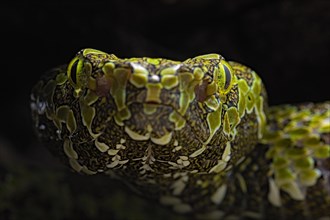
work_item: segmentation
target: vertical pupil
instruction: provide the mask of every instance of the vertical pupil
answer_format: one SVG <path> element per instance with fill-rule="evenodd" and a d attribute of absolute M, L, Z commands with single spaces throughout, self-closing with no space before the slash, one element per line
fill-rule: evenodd
<path fill-rule="evenodd" d="M 226 65 L 223 65 L 225 73 L 225 81 L 226 79 L 224 88 L 225 90 L 229 87 L 231 80 L 231 75 L 230 71 Z"/>
<path fill-rule="evenodd" d="M 76 84 L 77 82 L 77 68 L 79 60 L 78 58 L 72 65 L 70 72 L 70 75 L 72 82 Z"/>

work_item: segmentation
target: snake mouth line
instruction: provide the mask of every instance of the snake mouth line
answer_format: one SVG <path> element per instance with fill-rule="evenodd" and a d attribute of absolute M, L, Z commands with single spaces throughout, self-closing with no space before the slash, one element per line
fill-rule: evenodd
<path fill-rule="evenodd" d="M 161 102 L 153 101 L 147 101 L 142 104 L 154 105 L 158 106 L 156 105 L 162 105 L 162 103 Z"/>

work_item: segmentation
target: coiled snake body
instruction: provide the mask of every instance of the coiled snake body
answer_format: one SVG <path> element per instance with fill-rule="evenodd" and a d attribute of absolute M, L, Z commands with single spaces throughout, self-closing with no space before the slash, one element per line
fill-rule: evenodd
<path fill-rule="evenodd" d="M 330 136 L 330 103 L 291 105 L 285 105 L 268 108 L 266 92 L 261 80 L 253 70 L 237 62 L 226 62 L 222 56 L 215 54 L 202 55 L 182 62 L 159 58 L 139 58 L 119 59 L 114 55 L 91 49 L 84 49 L 79 52 L 69 64 L 52 70 L 41 79 L 34 87 L 31 96 L 32 115 L 37 133 L 44 145 L 73 169 L 78 172 L 88 174 L 104 174 L 119 179 L 144 196 L 154 199 L 178 212 L 202 219 L 233 219 L 237 218 L 258 219 L 282 219 L 296 217 L 303 219 L 330 218 Z"/>

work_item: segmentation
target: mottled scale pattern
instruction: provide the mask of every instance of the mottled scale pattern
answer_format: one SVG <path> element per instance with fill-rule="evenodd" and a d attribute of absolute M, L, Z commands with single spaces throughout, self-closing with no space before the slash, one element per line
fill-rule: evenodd
<path fill-rule="evenodd" d="M 112 178 L 118 179 L 143 196 L 159 202 L 173 211 L 199 219 L 330 219 L 330 102 L 287 105 L 268 107 L 266 90 L 259 76 L 251 68 L 233 61 L 227 61 L 219 54 L 210 54 L 194 57 L 181 62 L 160 58 L 118 58 L 114 55 L 91 49 L 83 49 L 66 65 L 56 68 L 45 74 L 32 90 L 31 97 L 31 110 L 36 132 L 43 144 L 74 171 L 89 175 L 107 175 Z"/>

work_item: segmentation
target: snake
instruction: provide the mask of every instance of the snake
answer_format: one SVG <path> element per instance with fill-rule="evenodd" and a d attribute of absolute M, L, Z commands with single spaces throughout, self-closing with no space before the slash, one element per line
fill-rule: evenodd
<path fill-rule="evenodd" d="M 42 144 L 72 170 L 79 173 L 89 175 L 105 175 L 118 180 L 129 187 L 131 191 L 160 204 L 177 213 L 196 219 L 330 219 L 330 100 L 318 103 L 285 104 L 269 107 L 266 89 L 260 77 L 249 67 L 234 61 L 226 61 L 224 57 L 214 53 L 198 56 L 181 61 L 159 58 L 140 57 L 122 58 L 95 49 L 87 48 L 79 51 L 69 63 L 50 70 L 42 76 L 32 89 L 30 100 L 33 125 Z"/>

